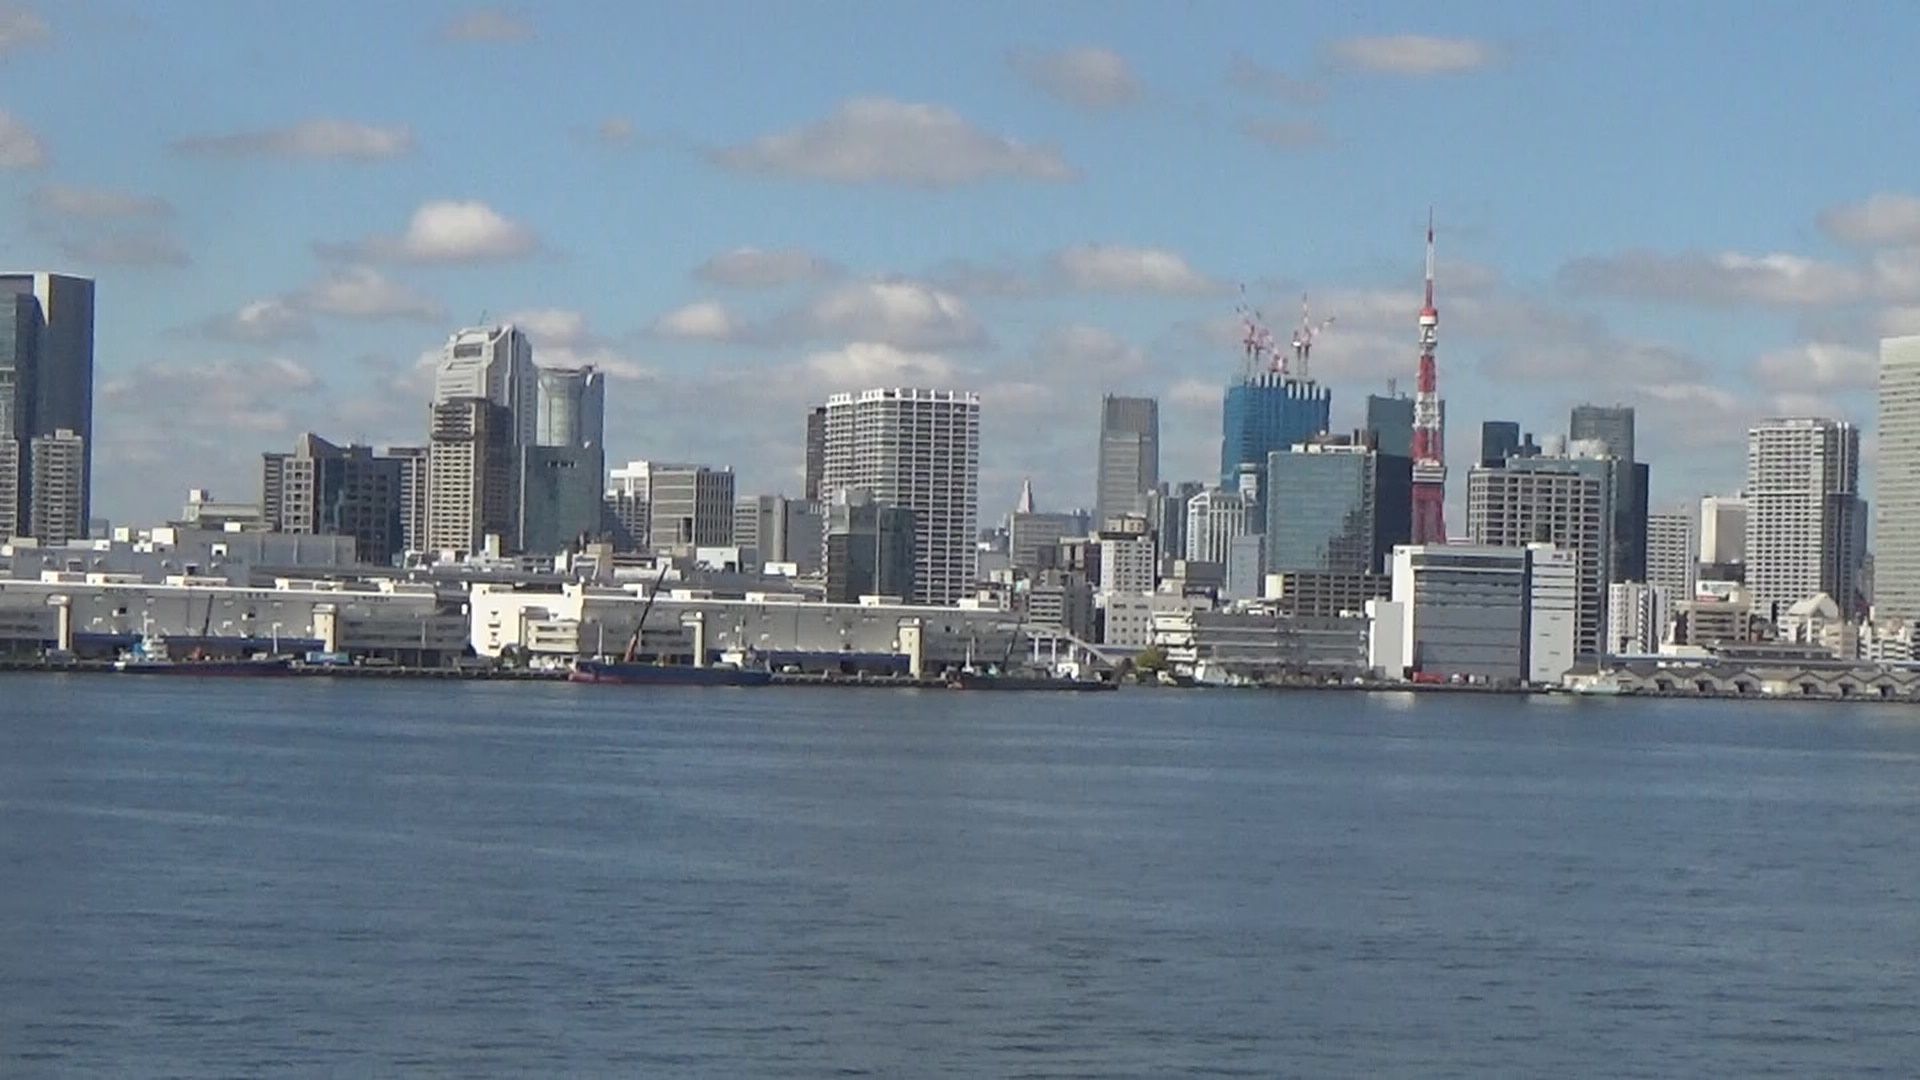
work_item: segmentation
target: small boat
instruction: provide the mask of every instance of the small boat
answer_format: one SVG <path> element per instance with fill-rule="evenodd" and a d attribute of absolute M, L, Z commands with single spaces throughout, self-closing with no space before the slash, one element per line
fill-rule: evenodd
<path fill-rule="evenodd" d="M 116 672 L 130 674 L 206 677 L 252 677 L 286 675 L 292 672 L 292 658 L 285 656 L 263 656 L 243 659 L 189 659 L 175 660 L 162 657 L 132 658 L 115 661 L 114 668 Z"/>

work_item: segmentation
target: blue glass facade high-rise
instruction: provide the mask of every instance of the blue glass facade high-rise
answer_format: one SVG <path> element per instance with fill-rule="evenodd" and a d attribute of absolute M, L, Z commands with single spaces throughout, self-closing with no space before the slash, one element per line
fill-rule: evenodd
<path fill-rule="evenodd" d="M 1252 465 L 1260 473 L 1265 474 L 1268 455 L 1308 441 L 1330 428 L 1331 392 L 1312 381 L 1269 372 L 1250 377 L 1228 388 L 1223 403 L 1223 433 L 1221 459 L 1221 484 L 1226 487 L 1236 487 L 1242 465 Z"/>

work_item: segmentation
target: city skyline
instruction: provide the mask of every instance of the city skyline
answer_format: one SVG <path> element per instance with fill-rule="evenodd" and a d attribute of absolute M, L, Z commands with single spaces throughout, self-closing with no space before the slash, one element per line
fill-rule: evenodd
<path fill-rule="evenodd" d="M 1358 427 L 1366 393 L 1413 386 L 1423 218 L 1438 207 L 1441 387 L 1454 448 L 1448 518 L 1461 512 L 1462 435 L 1497 417 L 1548 435 L 1573 403 L 1634 405 L 1657 507 L 1740 486 L 1746 428 L 1765 415 L 1820 415 L 1867 423 L 1877 337 L 1920 327 L 1920 204 L 1910 196 L 1915 154 L 1872 123 L 1920 79 L 1898 62 L 1898 5 L 1860 6 L 1838 27 L 1793 10 L 1731 29 L 1692 21 L 1466 6 L 1445 14 L 1390 4 L 1364 18 L 1303 9 L 1255 56 L 1243 41 L 1273 16 L 1251 4 L 1196 14 L 1152 5 L 977 9 L 762 11 L 743 42 L 725 12 L 640 12 L 589 3 L 510 16 L 446 3 L 277 13 L 98 2 L 81 9 L 30 4 L 4 41 L 10 88 L 0 94 L 0 206 L 15 264 L 94 276 L 100 283 L 96 517 L 158 519 L 194 485 L 244 497 L 259 453 L 311 430 L 343 443 L 411 444 L 432 382 L 419 360 L 458 326 L 517 320 L 551 367 L 595 363 L 608 375 L 608 459 L 672 458 L 735 465 L 744 491 L 800 491 L 795 415 L 830 393 L 883 384 L 944 386 L 982 394 L 982 514 L 1013 505 L 1021 476 L 1040 475 L 1049 506 L 1092 503 L 1090 437 L 1101 392 L 1159 398 L 1164 478 L 1207 478 L 1217 454 L 1219 396 L 1237 366 L 1238 286 L 1284 338 L 1303 291 L 1334 324 L 1315 347 L 1314 376 L 1334 391 L 1334 430 Z M 169 102 L 104 93 L 191 49 L 210 88 Z M 348 46 L 393 77 L 378 88 L 321 76 L 329 56 Z M 462 79 L 476 65 L 510 65 L 512 87 Z M 738 423 L 714 424 L 701 407 L 719 399 Z M 472 93 L 432 92 L 456 78 Z"/>

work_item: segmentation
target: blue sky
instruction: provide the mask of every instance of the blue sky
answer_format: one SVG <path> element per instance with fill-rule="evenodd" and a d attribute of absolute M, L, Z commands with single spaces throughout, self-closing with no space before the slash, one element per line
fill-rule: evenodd
<path fill-rule="evenodd" d="M 96 511 L 123 522 L 171 514 L 189 485 L 254 498 L 259 451 L 285 448 L 301 430 L 385 444 L 422 439 L 429 356 L 458 325 L 514 317 L 529 327 L 542 363 L 598 362 L 610 371 L 610 454 L 733 464 L 744 491 L 796 490 L 804 406 L 835 390 L 904 382 L 977 389 L 985 401 L 984 518 L 1011 504 L 1025 474 L 1052 507 L 1090 502 L 1098 394 L 1144 392 L 1162 397 L 1165 476 L 1203 478 L 1218 454 L 1218 391 L 1238 366 L 1235 308 L 1242 286 L 1284 339 L 1305 291 L 1333 323 L 1313 358 L 1343 425 L 1392 377 L 1409 389 L 1425 212 L 1439 219 L 1442 394 L 1448 401 L 1456 502 L 1482 418 L 1509 418 L 1549 435 L 1578 401 L 1634 403 L 1659 505 L 1739 485 L 1745 425 L 1764 414 L 1834 414 L 1871 427 L 1875 339 L 1920 329 L 1920 151 L 1908 134 L 1920 90 L 1913 5 L 1657 4 L 1488 4 L 980 3 L 438 4 L 65 1 L 0 7 L 0 236 L 10 265 L 98 276 Z"/>

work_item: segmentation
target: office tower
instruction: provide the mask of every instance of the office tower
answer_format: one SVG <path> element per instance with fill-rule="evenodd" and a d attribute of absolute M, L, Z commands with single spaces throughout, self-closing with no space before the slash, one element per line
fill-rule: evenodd
<path fill-rule="evenodd" d="M 1520 424 L 1513 421 L 1489 420 L 1482 423 L 1480 457 L 1479 464 L 1483 467 L 1493 468 L 1503 466 L 1507 459 L 1519 453 L 1522 444 Z"/>
<path fill-rule="evenodd" d="M 603 374 L 590 365 L 577 368 L 536 368 L 536 444 L 544 446 L 598 449 L 604 446 L 605 378 Z"/>
<path fill-rule="evenodd" d="M 818 501 L 822 496 L 821 488 L 825 469 L 826 425 L 827 410 L 825 406 L 815 406 L 808 411 L 805 432 L 803 493 L 806 499 Z"/>
<path fill-rule="evenodd" d="M 1437 678 L 1468 677 L 1503 682 L 1554 683 L 1573 666 L 1577 645 L 1577 556 L 1548 544 L 1535 543 L 1517 547 L 1458 545 L 1402 545 L 1391 554 L 1391 602 L 1372 601 L 1367 608 L 1376 617 L 1369 648 L 1371 665 L 1393 676 L 1407 670 Z"/>
<path fill-rule="evenodd" d="M 436 403 L 431 409 L 426 547 L 432 550 L 472 554 L 488 550 L 490 537 L 504 544 L 516 534 L 513 509 L 515 454 L 513 413 L 506 407 L 479 397 L 457 397 Z"/>
<path fill-rule="evenodd" d="M 822 480 L 823 493 L 858 487 L 885 505 L 910 509 L 914 514 L 916 561 L 912 600 L 946 606 L 972 594 L 977 560 L 980 410 L 976 393 L 902 388 L 881 388 L 833 395 L 827 402 Z"/>
<path fill-rule="evenodd" d="M 1187 501 L 1185 557 L 1189 560 L 1210 562 L 1223 566 L 1227 564 L 1233 539 L 1249 534 L 1248 509 L 1246 501 L 1239 492 L 1223 488 L 1210 488 L 1191 496 Z"/>
<path fill-rule="evenodd" d="M 1093 538 L 1098 547 L 1098 587 L 1104 593 L 1148 593 L 1153 591 L 1157 583 L 1158 558 L 1155 539 L 1144 517 L 1121 517 L 1114 520 L 1115 528 L 1105 528 L 1095 533 Z"/>
<path fill-rule="evenodd" d="M 874 595 L 907 598 L 916 594 L 914 576 L 919 562 L 915 514 L 910 508 L 885 505 L 860 488 L 837 488 L 826 508 L 826 598 L 829 603 L 857 603 L 862 596 Z"/>
<path fill-rule="evenodd" d="M 1625 463 L 1621 475 L 1613 525 L 1613 578 L 1619 581 L 1646 581 L 1648 489 L 1648 468 L 1635 457 L 1635 414 L 1632 407 L 1621 405 L 1607 406 L 1584 404 L 1572 408 L 1568 432 L 1570 441 L 1589 441 L 1603 444 L 1611 455 Z"/>
<path fill-rule="evenodd" d="M 436 371 L 434 400 L 436 404 L 463 398 L 482 398 L 506 409 L 510 417 L 507 435 L 512 448 L 539 443 L 538 378 L 531 345 L 525 334 L 511 323 L 502 326 L 470 328 L 453 333 L 445 346 Z"/>
<path fill-rule="evenodd" d="M 30 445 L 30 496 L 29 533 L 42 544 L 61 544 L 88 538 L 87 520 L 82 508 L 85 495 L 86 441 L 75 432 L 63 429 L 50 434 L 35 436 Z"/>
<path fill-rule="evenodd" d="M 1090 524 L 1084 512 L 1038 512 L 1024 513 L 1016 511 L 1009 519 L 1008 554 L 1010 567 L 1032 572 L 1057 566 L 1058 543 L 1065 538 L 1087 535 Z"/>
<path fill-rule="evenodd" d="M 403 551 L 426 551 L 425 535 L 428 516 L 429 459 L 429 448 L 424 446 L 388 446 L 383 456 L 398 463 L 400 471 L 400 490 L 401 540 Z"/>
<path fill-rule="evenodd" d="M 263 453 L 262 516 L 270 530 L 294 534 L 352 536 L 358 561 L 386 565 L 404 546 L 401 461 L 376 455 L 370 447 L 355 445 L 342 448 L 314 434 L 306 432 L 297 439 L 292 453 Z"/>
<path fill-rule="evenodd" d="M 1150 499 L 1148 517 L 1156 533 L 1163 556 L 1183 557 L 1186 550 L 1186 524 L 1188 499 L 1206 489 L 1205 485 L 1194 481 L 1183 481 L 1174 484 L 1162 483 Z"/>
<path fill-rule="evenodd" d="M 1366 402 L 1366 429 L 1373 437 L 1377 450 L 1382 454 L 1411 458 L 1412 454 L 1414 407 L 1414 399 L 1401 395 L 1390 396 L 1368 395 Z"/>
<path fill-rule="evenodd" d="M 1240 382 L 1228 388 L 1223 403 L 1223 433 L 1221 459 L 1221 486 L 1237 489 L 1242 466 L 1251 465 L 1258 472 L 1264 472 L 1267 455 L 1306 441 L 1330 428 L 1331 392 L 1311 380 L 1294 378 L 1278 371 L 1245 373 Z"/>
<path fill-rule="evenodd" d="M 1103 523 L 1109 518 L 1125 514 L 1145 514 L 1147 495 L 1156 489 L 1159 482 L 1159 437 L 1158 404 L 1156 399 L 1105 395 L 1102 400 L 1097 463 L 1096 520 Z"/>
<path fill-rule="evenodd" d="M 1650 514 L 1648 518 L 1648 550 L 1646 583 L 1665 590 L 1668 597 L 1674 601 L 1690 599 L 1693 594 L 1700 557 L 1697 529 L 1698 516 L 1686 510 L 1668 513 Z"/>
<path fill-rule="evenodd" d="M 573 550 L 600 532 L 602 514 L 603 456 L 599 446 L 540 445 L 521 448 L 517 473 L 516 522 L 517 550 L 525 554 L 548 555 Z"/>
<path fill-rule="evenodd" d="M 78 514 L 82 525 L 76 536 L 86 537 L 85 524 L 91 513 L 91 470 L 95 284 L 92 279 L 42 272 L 0 274 L 0 441 L 14 441 L 16 519 L 27 524 L 34 505 L 32 439 L 43 436 L 79 440 Z M 77 444 L 62 442 L 55 454 L 65 460 Z M 63 492 L 59 500 L 70 510 L 71 496 Z"/>
<path fill-rule="evenodd" d="M 1878 464 L 1876 475 L 1878 509 L 1873 542 L 1873 605 L 1876 618 L 1920 622 L 1920 336 L 1887 338 L 1881 342 L 1878 387 Z"/>
<path fill-rule="evenodd" d="M 703 547 L 726 547 L 732 545 L 733 508 L 736 501 L 736 478 L 730 468 L 718 469 L 701 465 L 655 465 L 649 491 L 649 543 L 653 550 L 683 551 Z"/>
<path fill-rule="evenodd" d="M 1848 422 L 1814 418 L 1767 419 L 1749 429 L 1746 501 L 1745 583 L 1754 600 L 1754 613 L 1777 627 L 1778 617 L 1800 601 L 1824 593 L 1836 602 L 1844 618 L 1859 615 L 1858 578 L 1862 556 L 1860 537 L 1864 508 L 1858 496 L 1859 430 Z"/>
<path fill-rule="evenodd" d="M 739 500 L 735 509 L 733 545 L 741 548 L 752 547 L 757 551 L 762 564 L 774 563 L 793 564 L 797 573 L 802 576 L 820 573 L 824 531 L 824 508 L 813 500 L 795 499 L 782 495 L 761 495 Z"/>
<path fill-rule="evenodd" d="M 1265 566 L 1269 573 L 1357 574 L 1378 571 L 1376 527 L 1378 454 L 1368 446 L 1319 440 L 1269 455 L 1268 503 L 1265 536 Z"/>
<path fill-rule="evenodd" d="M 1470 469 L 1468 488 L 1468 534 L 1472 544 L 1517 548 L 1544 542 L 1575 553 L 1579 594 L 1576 645 L 1579 655 L 1599 655 L 1604 651 L 1613 511 L 1612 499 L 1617 487 L 1618 461 L 1610 457 L 1572 457 L 1558 455 L 1511 459 L 1503 466 Z"/>

